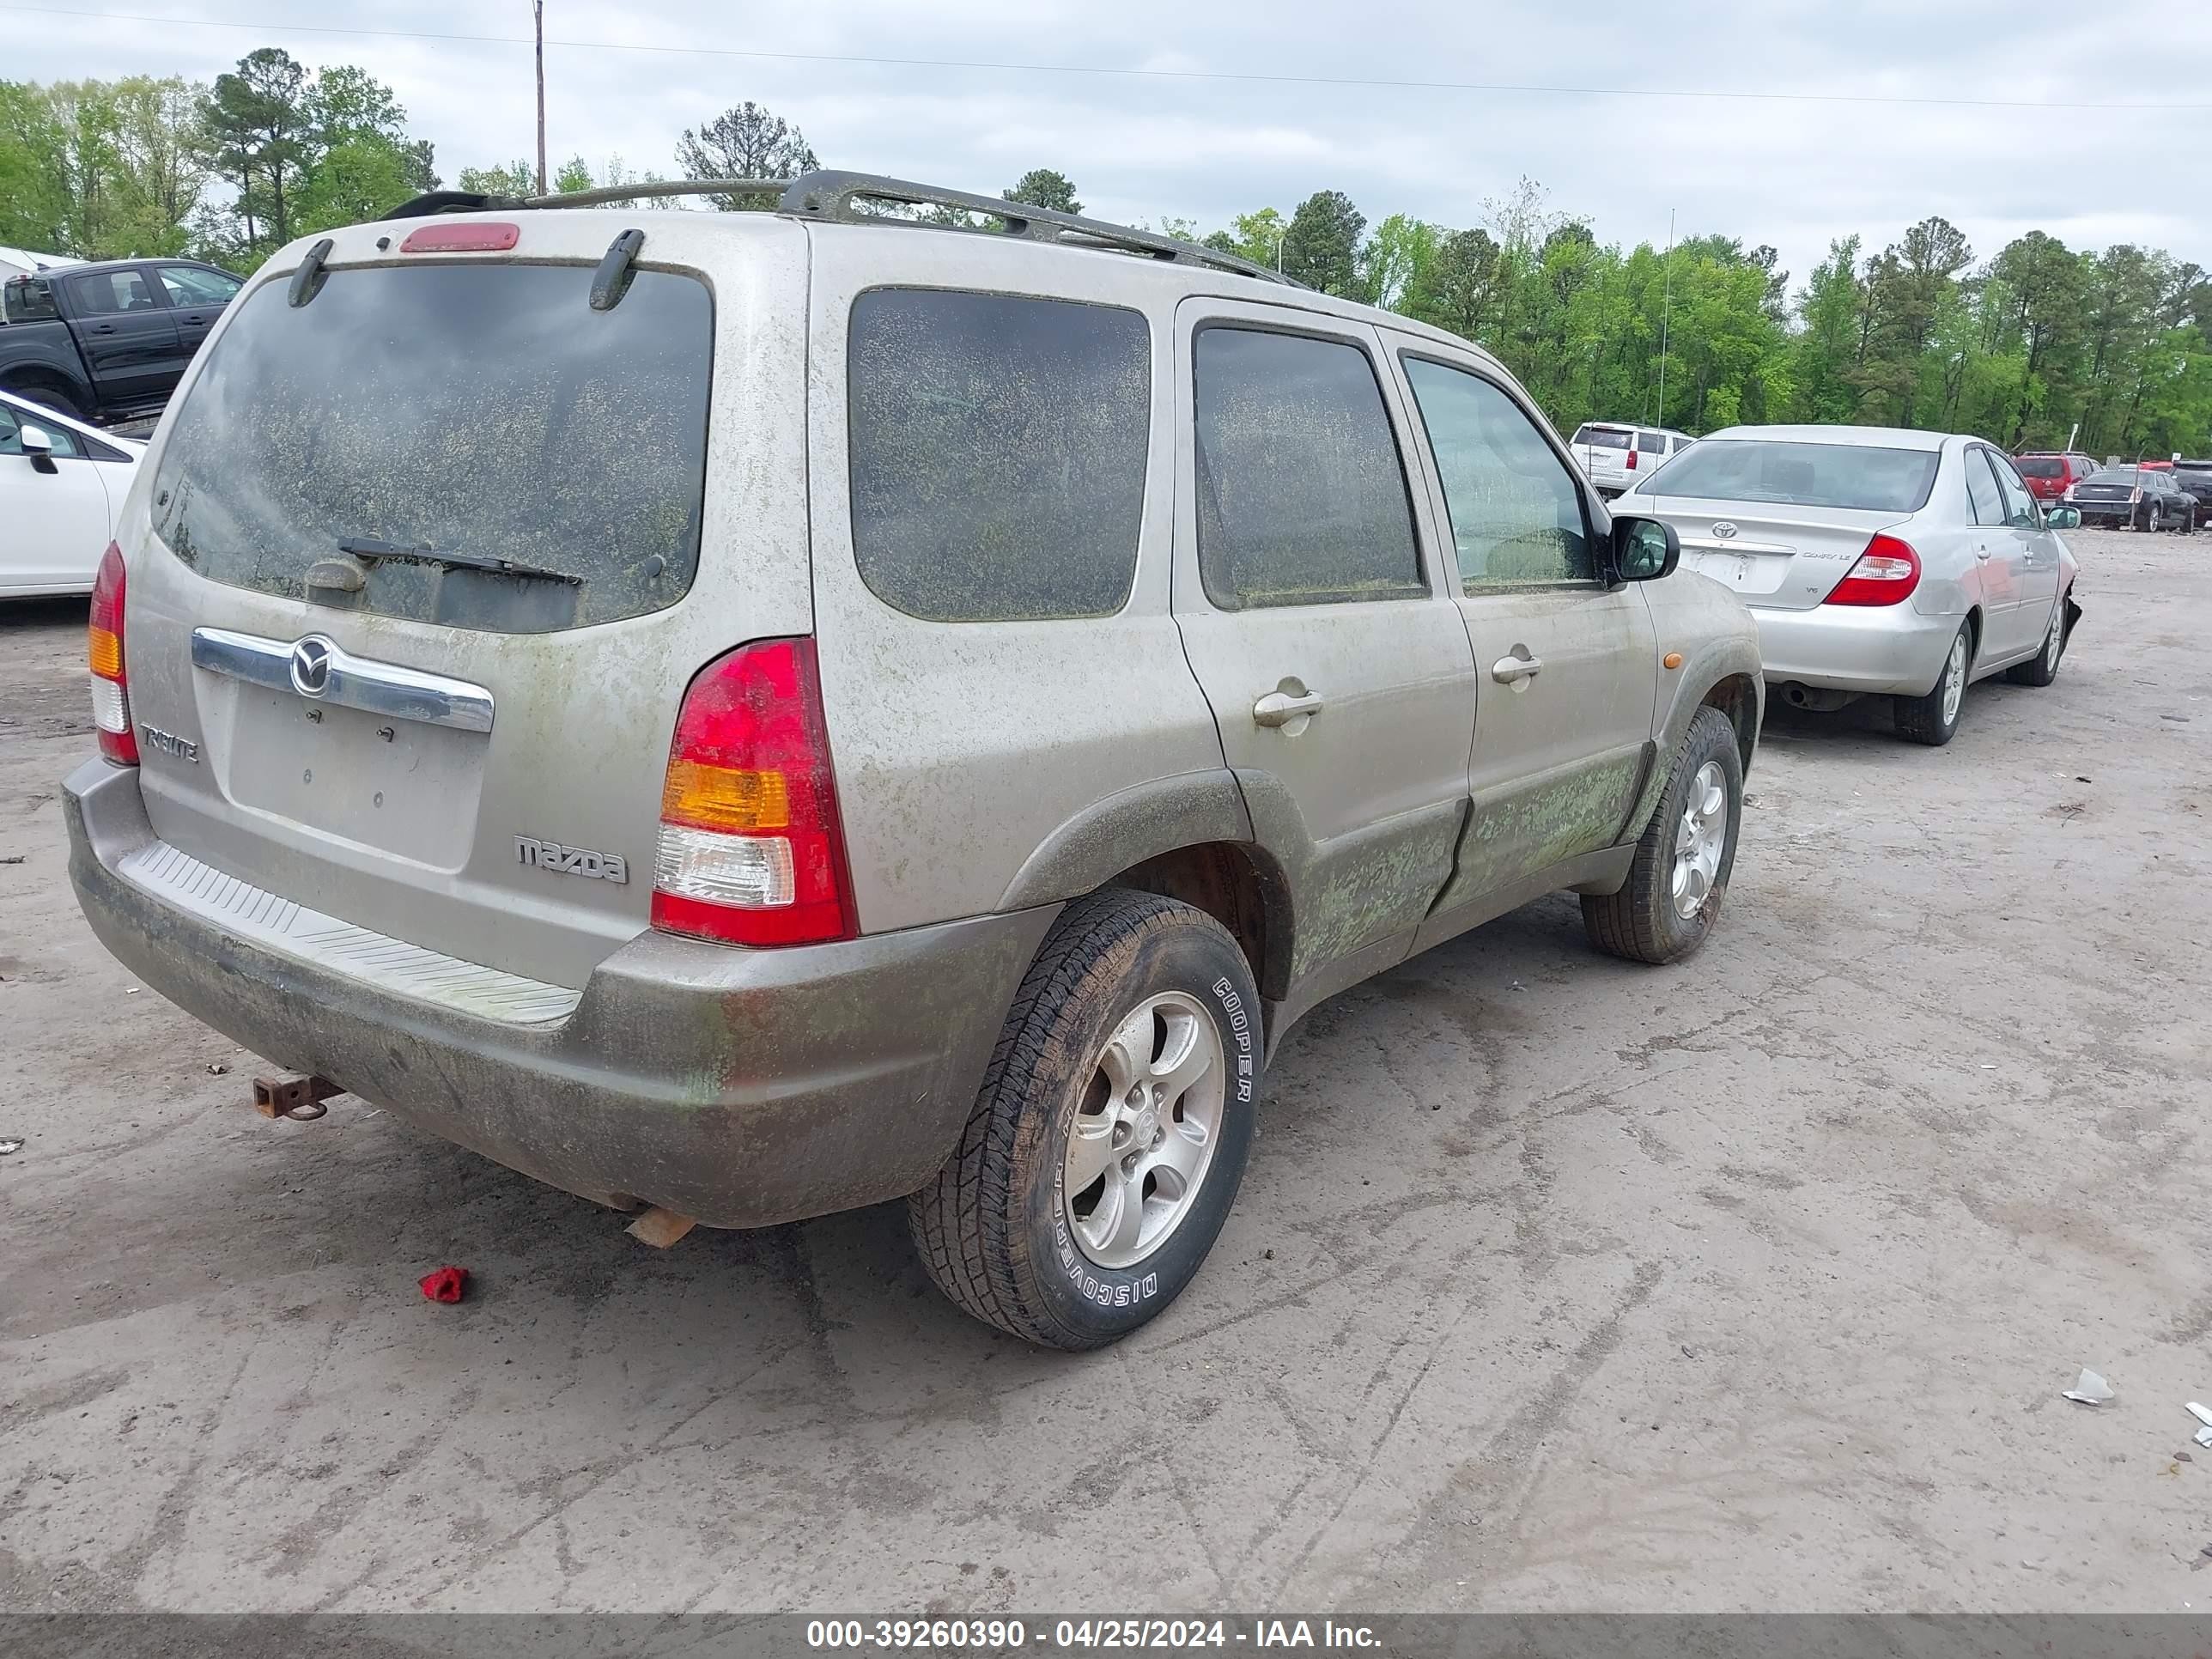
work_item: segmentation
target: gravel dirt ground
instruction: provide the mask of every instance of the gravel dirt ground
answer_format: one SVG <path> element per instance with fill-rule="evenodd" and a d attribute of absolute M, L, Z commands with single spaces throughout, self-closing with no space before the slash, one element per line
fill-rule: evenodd
<path fill-rule="evenodd" d="M 0 611 L 0 1134 L 24 1144 L 0 1159 L 0 1608 L 1049 1609 L 2163 1610 L 2212 1600 L 2212 1453 L 2191 1449 L 2185 1401 L 2212 1396 L 2209 819 L 2212 802 L 2212 540 L 2076 533 L 2086 621 L 2055 687 L 1977 686 L 1949 749 L 1900 743 L 1880 708 L 1769 720 L 1723 925 L 1700 957 L 1658 971 L 1593 956 L 1571 898 L 1546 899 L 1324 1006 L 1297 1030 L 1272 1072 L 1249 1176 L 1210 1266 L 1169 1313 L 1118 1348 L 1081 1358 L 1034 1352 L 961 1317 L 926 1285 L 895 1206 L 750 1235 L 696 1233 L 666 1254 L 638 1246 L 614 1218 L 340 1098 L 319 1123 L 264 1122 L 246 1104 L 255 1060 L 135 983 L 90 937 L 70 896 L 56 781 L 89 750 L 79 604 Z M 448 1261 L 476 1275 L 462 1306 L 426 1303 L 415 1279 Z M 2098 1409 L 2059 1397 L 2087 1364 L 2118 1389 Z"/>

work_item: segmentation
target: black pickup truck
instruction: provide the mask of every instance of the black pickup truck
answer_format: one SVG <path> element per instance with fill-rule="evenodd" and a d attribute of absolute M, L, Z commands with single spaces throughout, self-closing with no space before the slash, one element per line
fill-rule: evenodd
<path fill-rule="evenodd" d="M 0 289 L 0 388 L 90 422 L 123 421 L 160 412 L 181 377 L 188 362 L 244 282 L 241 277 L 211 265 L 180 259 L 131 259 L 81 264 L 12 276 Z"/>

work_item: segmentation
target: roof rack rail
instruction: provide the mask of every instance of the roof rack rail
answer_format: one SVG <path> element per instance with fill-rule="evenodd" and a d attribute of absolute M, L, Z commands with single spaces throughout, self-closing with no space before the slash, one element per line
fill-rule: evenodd
<path fill-rule="evenodd" d="M 528 198 L 443 190 L 419 196 L 391 210 L 387 218 L 404 218 L 451 212 L 595 206 L 647 198 L 699 195 L 776 196 L 777 212 L 836 222 L 896 224 L 1014 236 L 1018 239 L 1138 254 L 1161 261 L 1208 267 L 1296 288 L 1305 285 L 1259 263 L 1148 231 L 1006 200 L 872 174 L 821 169 L 791 179 L 684 179 L 615 185 L 588 191 Z M 998 221 L 1005 229 L 907 220 L 864 209 L 862 203 L 954 209 Z"/>

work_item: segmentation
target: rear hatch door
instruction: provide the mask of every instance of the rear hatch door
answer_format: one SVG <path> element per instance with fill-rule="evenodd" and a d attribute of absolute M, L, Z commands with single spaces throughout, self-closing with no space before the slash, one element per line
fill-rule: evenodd
<path fill-rule="evenodd" d="M 1570 444 L 1571 454 L 1592 481 L 1609 486 L 1624 485 L 1631 482 L 1626 459 L 1636 441 L 1636 431 L 1632 428 L 1599 423 L 1586 423 L 1577 429 Z"/>
<path fill-rule="evenodd" d="M 375 226 L 338 232 L 327 272 L 295 306 L 283 273 L 252 287 L 226 314 L 158 437 L 123 529 L 129 574 L 125 649 L 135 720 L 197 744 L 197 756 L 143 745 L 143 788 L 156 835 L 193 860 L 271 896 L 465 962 L 575 988 L 605 955 L 647 926 L 661 787 L 677 708 L 694 672 L 736 642 L 808 630 L 803 433 L 805 238 L 773 215 L 653 215 L 635 275 L 611 308 L 591 306 L 593 268 L 621 224 L 605 213 L 523 214 L 511 249 L 405 258 L 375 246 Z M 436 219 L 440 240 L 482 221 Z M 426 222 L 388 227 L 386 248 Z"/>

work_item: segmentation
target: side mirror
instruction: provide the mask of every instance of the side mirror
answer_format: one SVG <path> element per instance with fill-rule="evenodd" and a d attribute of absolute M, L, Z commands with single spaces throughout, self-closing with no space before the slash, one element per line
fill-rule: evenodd
<path fill-rule="evenodd" d="M 53 440 L 46 430 L 39 426 L 25 423 L 18 428 L 19 440 L 22 451 L 30 459 L 34 471 L 51 474 L 57 471 L 52 457 Z"/>
<path fill-rule="evenodd" d="M 2081 521 L 2079 509 L 2069 506 L 2060 506 L 2046 509 L 2044 520 L 2045 527 L 2061 530 L 2078 528 Z"/>
<path fill-rule="evenodd" d="M 1656 580 L 1675 572 L 1680 560 L 1680 543 L 1672 526 L 1656 519 L 1615 515 L 1612 522 L 1614 571 L 1621 581 Z"/>

